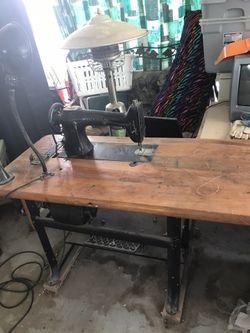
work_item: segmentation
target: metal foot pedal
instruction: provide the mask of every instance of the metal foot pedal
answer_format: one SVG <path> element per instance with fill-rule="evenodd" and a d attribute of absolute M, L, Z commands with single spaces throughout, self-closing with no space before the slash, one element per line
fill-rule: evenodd
<path fill-rule="evenodd" d="M 122 252 L 130 253 L 134 253 L 140 248 L 141 244 L 130 241 L 121 240 L 114 238 L 104 237 L 102 236 L 90 235 L 90 237 L 85 243 L 86 246 L 95 247 L 99 248 L 112 250 Z"/>

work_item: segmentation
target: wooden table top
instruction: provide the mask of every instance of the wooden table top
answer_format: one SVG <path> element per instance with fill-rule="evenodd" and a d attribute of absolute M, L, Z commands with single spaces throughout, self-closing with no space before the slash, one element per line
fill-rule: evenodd
<path fill-rule="evenodd" d="M 145 143 L 154 143 L 159 145 L 152 162 L 131 167 L 128 162 L 83 160 L 79 159 L 65 160 L 61 158 L 50 158 L 47 163 L 49 171 L 54 172 L 55 175 L 42 181 L 38 181 L 13 193 L 12 198 L 77 205 L 93 205 L 98 207 L 179 217 L 239 224 L 250 224 L 250 142 L 189 139 L 159 139 L 151 138 L 145 139 Z M 0 186 L 0 196 L 4 196 L 12 189 L 31 180 L 41 173 L 40 166 L 29 165 L 29 149 L 8 165 L 7 170 L 15 174 L 15 179 L 11 183 Z M 101 137 L 92 137 L 91 140 L 97 142 L 132 142 L 127 138 Z M 50 136 L 46 136 L 36 143 L 41 152 L 46 150 L 53 142 Z"/>

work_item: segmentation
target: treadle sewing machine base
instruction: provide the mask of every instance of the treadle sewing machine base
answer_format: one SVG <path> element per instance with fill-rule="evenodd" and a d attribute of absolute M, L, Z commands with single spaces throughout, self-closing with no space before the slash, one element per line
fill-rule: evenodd
<path fill-rule="evenodd" d="M 48 281 L 44 286 L 46 290 L 57 293 L 75 261 L 80 253 L 81 247 L 86 247 L 118 252 L 129 255 L 139 256 L 156 260 L 160 260 L 168 264 L 167 275 L 168 276 L 166 285 L 167 295 L 162 314 L 164 321 L 175 323 L 181 321 L 183 307 L 187 285 L 187 278 L 189 259 L 189 221 L 171 217 L 167 217 L 167 236 L 164 236 L 119 230 L 114 228 L 100 227 L 89 225 L 78 226 L 61 223 L 50 218 L 44 218 L 34 217 L 34 226 L 37 232 L 47 258 L 51 270 L 51 274 Z M 52 228 L 80 234 L 85 234 L 89 236 L 85 241 L 81 237 L 76 240 L 65 240 L 65 244 L 69 244 L 70 248 L 61 260 L 60 264 L 53 249 L 45 228 Z M 144 254 L 143 248 L 149 245 L 163 249 L 164 253 L 164 257 L 158 257 Z"/>

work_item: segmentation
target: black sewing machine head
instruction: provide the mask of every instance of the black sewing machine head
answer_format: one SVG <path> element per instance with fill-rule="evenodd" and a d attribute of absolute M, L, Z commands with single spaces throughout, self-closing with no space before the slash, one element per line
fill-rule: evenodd
<path fill-rule="evenodd" d="M 85 157 L 92 153 L 94 146 L 89 140 L 86 134 L 86 127 L 90 125 L 95 126 L 111 126 L 122 127 L 126 129 L 127 134 L 133 142 L 141 144 L 144 138 L 145 126 L 143 109 L 141 103 L 134 101 L 126 113 L 86 110 L 81 109 L 79 106 L 69 107 L 64 108 L 62 104 L 58 103 L 53 104 L 49 112 L 49 122 L 52 129 L 55 134 L 63 134 L 63 144 L 67 157 Z"/>

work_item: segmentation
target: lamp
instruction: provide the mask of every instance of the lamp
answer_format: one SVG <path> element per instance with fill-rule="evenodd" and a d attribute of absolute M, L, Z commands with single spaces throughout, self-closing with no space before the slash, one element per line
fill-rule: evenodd
<path fill-rule="evenodd" d="M 40 162 L 43 171 L 42 175 L 43 177 L 51 175 L 48 171 L 43 158 L 32 142 L 27 132 L 19 115 L 17 108 L 15 94 L 16 96 L 16 87 L 20 81 L 26 76 L 30 70 L 33 58 L 31 43 L 27 34 L 20 24 L 16 22 L 11 22 L 0 29 L 0 62 L 3 66 L 5 73 L 5 80 L 8 87 L 10 105 L 11 111 L 27 144 L 28 144 L 35 154 Z M 8 172 L 1 167 L 0 180 L 0 184 L 3 184 L 13 179 L 15 177 L 8 177 Z"/>
<path fill-rule="evenodd" d="M 110 102 L 106 107 L 106 111 L 116 111 L 125 112 L 125 105 L 117 100 L 113 70 L 114 68 L 114 61 L 120 54 L 120 52 L 118 44 L 142 37 L 148 34 L 146 30 L 124 22 L 112 20 L 109 16 L 100 14 L 99 13 L 88 22 L 89 23 L 71 34 L 66 38 L 62 46 L 65 49 L 71 49 L 90 48 L 93 58 L 93 60 L 101 64 L 105 74 L 106 81 Z"/>

